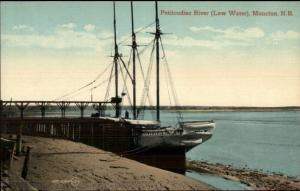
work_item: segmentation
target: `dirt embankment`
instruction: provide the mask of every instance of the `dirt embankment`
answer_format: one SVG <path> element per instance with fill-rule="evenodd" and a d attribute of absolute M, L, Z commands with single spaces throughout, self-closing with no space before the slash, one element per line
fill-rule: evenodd
<path fill-rule="evenodd" d="M 174 173 L 156 168 L 125 158 L 119 156 L 84 144 L 60 139 L 43 138 L 37 137 L 24 136 L 24 141 L 23 145 L 32 147 L 29 164 L 27 179 L 30 184 L 39 190 L 213 190 L 214 188 L 204 183 L 199 182 L 179 174 Z M 21 173 L 24 157 L 19 157 L 13 161 L 13 171 L 21 175 Z"/>

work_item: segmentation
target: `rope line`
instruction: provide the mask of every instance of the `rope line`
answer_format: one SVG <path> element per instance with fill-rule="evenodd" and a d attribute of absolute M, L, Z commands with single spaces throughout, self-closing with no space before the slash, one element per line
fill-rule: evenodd
<path fill-rule="evenodd" d="M 175 109 L 177 105 L 178 106 L 179 106 L 179 102 L 176 90 L 174 84 L 171 71 L 166 57 L 165 51 L 161 38 L 160 39 L 163 55 L 163 57 L 165 61 L 165 65 L 167 70 L 166 70 L 168 74 L 167 78 L 169 81 L 173 95 L 175 103 Z M 180 112 L 177 108 L 176 111 L 176 112 L 178 116 L 178 121 L 182 121 L 183 119 L 181 111 Z"/>
<path fill-rule="evenodd" d="M 144 118 L 144 114 L 146 99 L 148 96 L 149 100 L 149 104 L 152 105 L 150 102 L 149 93 L 150 79 L 152 71 L 153 65 L 153 61 L 155 46 L 155 39 L 153 42 L 152 50 L 151 50 L 149 63 L 147 71 L 146 79 L 144 79 L 144 87 L 141 102 L 141 104 L 139 105 L 143 106 L 143 111 L 142 109 L 141 117 Z M 152 116 L 154 119 L 154 111 L 152 112 L 153 116 Z M 138 55 L 138 59 L 140 62 L 140 59 Z"/>
<path fill-rule="evenodd" d="M 94 80 L 83 86 L 77 89 L 65 94 L 64 95 L 53 100 L 51 101 L 57 101 L 70 96 L 71 95 L 76 93 L 86 88 L 87 87 L 91 86 L 93 84 L 98 80 L 99 80 L 102 75 L 107 71 L 112 63 L 111 63 L 104 69 L 105 70 L 101 72 Z"/>

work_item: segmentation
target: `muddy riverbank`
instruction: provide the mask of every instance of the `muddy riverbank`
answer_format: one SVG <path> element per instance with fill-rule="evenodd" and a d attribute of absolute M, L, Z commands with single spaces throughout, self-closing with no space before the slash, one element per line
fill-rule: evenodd
<path fill-rule="evenodd" d="M 240 169 L 234 167 L 230 165 L 214 164 L 202 161 L 187 161 L 187 167 L 192 170 L 203 173 L 213 174 L 224 178 L 229 180 L 238 181 L 250 187 L 255 190 L 300 190 L 300 178 L 292 177 L 277 173 L 273 173 L 269 174 L 259 171 L 252 170 L 245 168 Z"/>

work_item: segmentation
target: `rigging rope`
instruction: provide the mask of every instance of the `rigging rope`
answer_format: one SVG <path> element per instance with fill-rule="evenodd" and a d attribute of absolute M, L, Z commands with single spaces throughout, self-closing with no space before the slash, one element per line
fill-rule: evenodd
<path fill-rule="evenodd" d="M 165 83 L 166 81 L 166 86 L 168 87 L 166 87 L 168 95 L 169 103 L 170 107 L 171 106 L 173 105 L 172 98 L 170 92 L 171 87 L 170 87 L 168 78 L 166 78 Z M 167 64 L 162 64 L 163 67 L 162 68 L 166 77 L 168 76 L 166 65 Z M 173 115 L 172 116 L 172 120 L 173 118 L 175 123 L 176 119 L 178 120 L 178 117 L 177 117 Z M 175 103 L 174 104 L 175 106 Z"/>
<path fill-rule="evenodd" d="M 152 25 L 156 23 L 154 22 L 150 23 L 150 24 L 143 27 L 134 33 L 137 34 L 152 26 Z M 128 36 L 128 37 L 118 43 L 118 45 L 121 45 L 132 37 L 132 35 L 130 34 L 129 34 L 124 37 Z"/>
<path fill-rule="evenodd" d="M 127 86 L 126 81 L 122 67 L 120 67 L 121 74 L 124 82 L 123 86 L 124 84 L 123 91 L 125 90 L 127 92 L 126 96 L 127 95 L 126 97 L 128 98 L 129 105 L 132 107 L 131 99 L 129 94 L 127 93 L 129 93 L 128 90 Z M 126 76 L 129 74 L 125 73 L 128 74 Z"/>
<path fill-rule="evenodd" d="M 104 100 L 108 100 L 110 87 L 111 82 L 113 75 L 114 64 L 113 63 L 111 70 L 108 84 L 106 89 L 106 93 L 104 99 Z"/>
<path fill-rule="evenodd" d="M 144 48 L 138 53 L 141 55 L 149 48 L 147 47 L 151 47 L 148 45 L 151 45 L 155 40 L 156 39 L 152 39 L 148 44 L 144 46 Z"/>
<path fill-rule="evenodd" d="M 152 105 L 150 102 L 149 93 L 150 79 L 152 70 L 153 62 L 154 53 L 155 47 L 155 41 L 154 39 L 152 49 L 150 54 L 150 58 L 148 67 L 146 79 L 144 79 L 144 86 L 141 102 L 141 104 L 139 105 L 144 106 L 142 112 L 142 118 L 144 117 L 144 113 L 146 100 L 147 96 L 149 99 L 149 104 Z M 140 58 L 138 55 L 138 59 L 140 63 Z M 154 119 L 154 114 L 152 111 L 153 117 Z M 141 67 L 141 62 L 140 65 Z M 142 66 L 141 69 L 142 71 Z M 144 74 L 143 75 L 144 77 Z"/>
<path fill-rule="evenodd" d="M 156 23 L 154 20 L 153 22 L 148 25 L 147 25 L 144 27 L 135 32 L 137 34 L 148 28 Z"/>
<path fill-rule="evenodd" d="M 179 103 L 176 91 L 173 80 L 171 72 L 169 66 L 166 56 L 163 44 L 161 38 L 160 39 L 163 55 L 163 57 L 165 61 L 166 70 L 168 74 L 168 79 L 170 83 L 171 88 L 173 95 L 175 103 L 175 105 L 176 112 L 178 115 L 178 120 L 181 121 L 182 121 L 183 117 L 182 116 L 181 110 L 180 112 L 176 107 L 177 106 L 179 106 Z"/>
<path fill-rule="evenodd" d="M 131 101 L 130 93 L 129 92 L 127 86 L 127 82 L 128 76 L 129 76 L 127 72 L 126 71 L 125 80 L 122 72 L 122 75 L 124 83 L 124 85 L 122 91 L 122 92 L 126 91 L 126 96 L 129 100 L 128 101 L 129 105 L 133 108 Z M 130 55 L 127 65 L 128 72 L 130 68 L 130 63 L 132 56 L 133 49 L 131 49 Z M 133 112 L 133 109 L 132 110 Z"/>
<path fill-rule="evenodd" d="M 74 94 L 82 90 L 87 87 L 88 87 L 95 83 L 109 68 L 112 63 L 110 63 L 104 70 L 104 71 L 99 74 L 98 75 L 94 80 L 83 86 L 75 90 L 63 95 L 63 96 L 57 98 L 51 101 L 57 101 L 70 96 L 73 94 Z"/>
<path fill-rule="evenodd" d="M 71 96 L 67 98 L 63 99 L 63 101 L 66 101 L 72 98 L 82 94 L 88 91 L 90 91 L 96 89 L 107 82 L 108 80 L 109 82 L 109 78 L 107 79 L 106 79 L 99 83 L 93 87 L 84 91 L 78 92 L 78 93 Z"/>
<path fill-rule="evenodd" d="M 128 93 L 126 94 L 129 99 L 128 103 L 129 103 L 131 107 L 132 105 L 132 111 L 131 111 L 133 114 L 133 106 L 131 102 L 130 95 L 130 94 L 127 87 L 127 82 L 128 76 L 129 76 L 127 72 L 126 71 L 125 79 L 125 81 L 123 77 L 123 79 L 125 84 L 122 91 L 123 92 L 125 91 Z M 133 49 L 131 49 L 130 56 L 128 60 L 127 66 L 129 71 L 130 68 L 130 65 L 132 58 Z M 148 48 L 151 43 L 152 45 L 153 40 L 149 42 L 142 50 L 143 53 L 147 48 Z M 143 80 L 145 80 L 144 74 L 142 69 L 141 67 L 142 77 L 143 75 Z M 138 52 L 138 48 L 137 50 L 136 48 L 137 52 L 136 52 L 139 60 L 139 54 L 142 54 Z M 140 60 L 139 61 L 140 63 Z M 126 87 L 126 90 L 125 89 Z"/>

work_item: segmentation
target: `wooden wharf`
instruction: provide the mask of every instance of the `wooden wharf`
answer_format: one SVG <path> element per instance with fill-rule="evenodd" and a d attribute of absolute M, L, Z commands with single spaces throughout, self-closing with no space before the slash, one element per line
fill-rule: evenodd
<path fill-rule="evenodd" d="M 0 101 L 1 109 L 1 133 L 13 134 L 17 134 L 16 147 L 16 154 L 21 153 L 22 145 L 22 135 L 45 137 L 65 139 L 83 143 L 127 157 L 147 164 L 176 172 L 183 173 L 185 172 L 185 150 L 180 148 L 176 150 L 164 150 L 166 149 L 152 151 L 151 149 L 147 150 L 137 147 L 141 133 L 141 130 L 129 124 L 122 122 L 122 120 L 116 121 L 108 119 L 104 117 L 88 117 L 84 116 L 84 112 L 87 106 L 92 106 L 96 111 L 100 113 L 100 116 L 104 114 L 104 104 L 111 103 L 114 107 L 114 103 L 108 102 L 96 102 L 74 101 Z M 30 106 L 38 108 L 40 111 L 40 115 L 36 116 L 30 116 L 26 115 L 26 111 Z M 55 107 L 60 109 L 61 113 L 60 117 L 56 116 L 56 117 L 47 116 L 48 109 Z M 76 107 L 80 112 L 77 116 L 68 116 L 66 110 L 70 107 Z M 7 115 L 7 110 L 10 106 L 14 106 L 15 110 L 20 112 L 12 115 Z"/>

